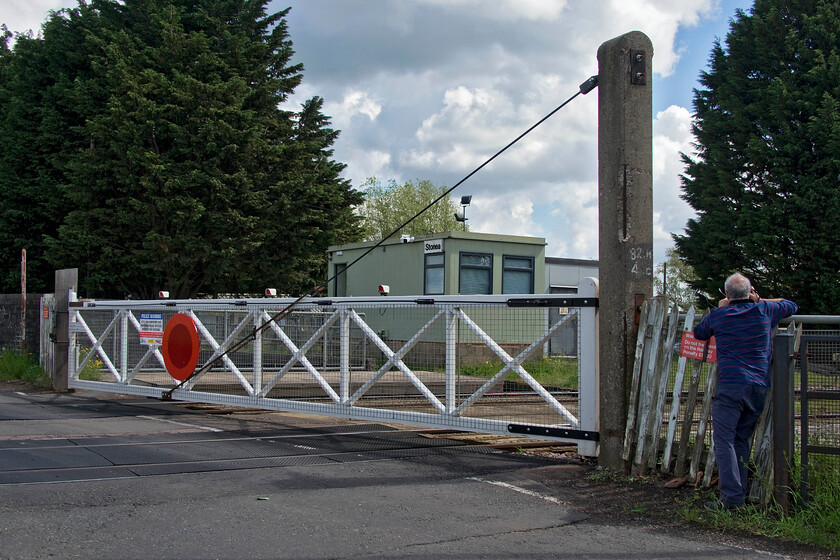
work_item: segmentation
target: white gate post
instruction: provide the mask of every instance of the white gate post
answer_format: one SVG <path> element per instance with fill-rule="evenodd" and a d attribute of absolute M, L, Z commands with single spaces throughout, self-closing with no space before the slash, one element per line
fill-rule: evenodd
<path fill-rule="evenodd" d="M 126 383 L 128 379 L 128 360 L 129 356 L 128 349 L 128 318 L 130 311 L 128 310 L 120 310 L 120 353 L 120 383 Z"/>
<path fill-rule="evenodd" d="M 579 409 L 578 418 L 581 431 L 599 431 L 600 427 L 599 418 L 599 367 L 598 306 L 579 308 L 580 333 L 579 342 Z M 599 294 L 599 283 L 597 278 L 584 278 L 578 286 L 578 297 L 590 297 L 597 298 Z M 593 441 L 578 443 L 578 453 L 583 456 L 598 456 L 598 442 Z"/>
<path fill-rule="evenodd" d="M 446 310 L 446 341 L 445 358 L 446 396 L 445 405 L 447 414 L 452 414 L 455 410 L 457 405 L 456 398 L 456 385 L 457 377 L 456 373 L 458 318 L 451 308 Z"/>
<path fill-rule="evenodd" d="M 78 309 L 75 308 L 68 313 L 68 335 L 67 358 L 67 377 L 65 384 L 71 379 L 75 378 L 77 374 L 78 358 L 78 351 L 76 335 L 76 329 L 71 325 L 77 322 L 77 317 Z M 68 292 L 68 305 L 77 301 L 77 297 L 75 291 L 71 288 Z"/>
<path fill-rule="evenodd" d="M 254 312 L 254 330 L 255 328 L 253 355 L 253 379 L 252 379 L 254 394 L 258 394 L 262 389 L 262 356 L 263 352 L 262 335 L 262 326 L 263 322 L 262 313 L 264 308 Z"/>
<path fill-rule="evenodd" d="M 340 377 L 340 404 L 347 404 L 350 397 L 350 373 L 351 369 L 350 364 L 350 323 L 351 317 L 349 311 L 341 308 L 339 318 L 339 329 Z"/>

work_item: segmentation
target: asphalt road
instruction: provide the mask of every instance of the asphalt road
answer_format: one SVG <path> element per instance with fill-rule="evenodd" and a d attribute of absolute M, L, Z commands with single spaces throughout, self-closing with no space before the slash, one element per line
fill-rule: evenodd
<path fill-rule="evenodd" d="M 407 558 L 413 559 L 674 558 L 782 558 L 778 554 L 637 524 L 610 524 L 575 509 L 573 490 L 541 480 L 571 478 L 578 467 L 538 457 L 498 451 L 393 426 L 278 413 L 220 415 L 174 403 L 91 393 L 57 394 L 25 394 L 0 391 L 0 559 L 82 558 L 89 559 L 322 559 Z"/>

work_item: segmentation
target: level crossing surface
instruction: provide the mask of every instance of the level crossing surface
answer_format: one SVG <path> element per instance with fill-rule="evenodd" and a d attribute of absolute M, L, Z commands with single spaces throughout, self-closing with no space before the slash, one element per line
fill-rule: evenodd
<path fill-rule="evenodd" d="M 765 558 L 779 555 L 635 524 L 608 524 L 575 508 L 573 491 L 545 483 L 546 475 L 561 479 L 572 471 L 538 456 L 504 452 L 393 425 L 260 411 L 219 414 L 219 409 L 132 397 L 101 396 L 84 392 L 72 394 L 0 392 L 0 558 L 314 558 L 555 558 L 570 555 L 587 558 Z"/>

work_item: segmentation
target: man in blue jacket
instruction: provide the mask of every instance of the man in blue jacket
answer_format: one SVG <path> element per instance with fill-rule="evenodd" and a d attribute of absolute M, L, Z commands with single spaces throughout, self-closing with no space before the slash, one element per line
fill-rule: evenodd
<path fill-rule="evenodd" d="M 764 407 L 770 382 L 769 368 L 772 349 L 772 332 L 781 320 L 794 314 L 799 309 L 794 302 L 782 298 L 767 300 L 761 299 L 744 274 L 736 273 L 727 278 L 725 285 L 726 298 L 694 328 L 694 337 L 702 341 L 716 336 L 718 379 L 712 410 L 714 448 L 720 482 L 721 502 L 710 502 L 705 505 L 710 509 L 735 509 L 743 506 L 747 492 L 747 474 L 754 429 Z"/>

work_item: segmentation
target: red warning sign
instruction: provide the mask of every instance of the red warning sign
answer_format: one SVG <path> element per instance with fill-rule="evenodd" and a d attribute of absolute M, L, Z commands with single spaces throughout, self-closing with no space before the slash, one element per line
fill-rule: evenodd
<path fill-rule="evenodd" d="M 180 313 L 175 315 L 168 321 L 163 334 L 162 352 L 166 368 L 171 377 L 179 381 L 185 381 L 193 372 L 197 364 L 199 353 L 199 342 L 197 330 L 193 319 L 188 315 Z"/>
<path fill-rule="evenodd" d="M 706 348 L 706 361 L 713 363 L 717 361 L 716 356 L 716 342 L 714 337 L 707 341 L 701 341 L 695 338 L 692 332 L 686 331 L 682 333 L 679 355 L 688 358 L 702 360 L 703 356 L 704 348 Z"/>

